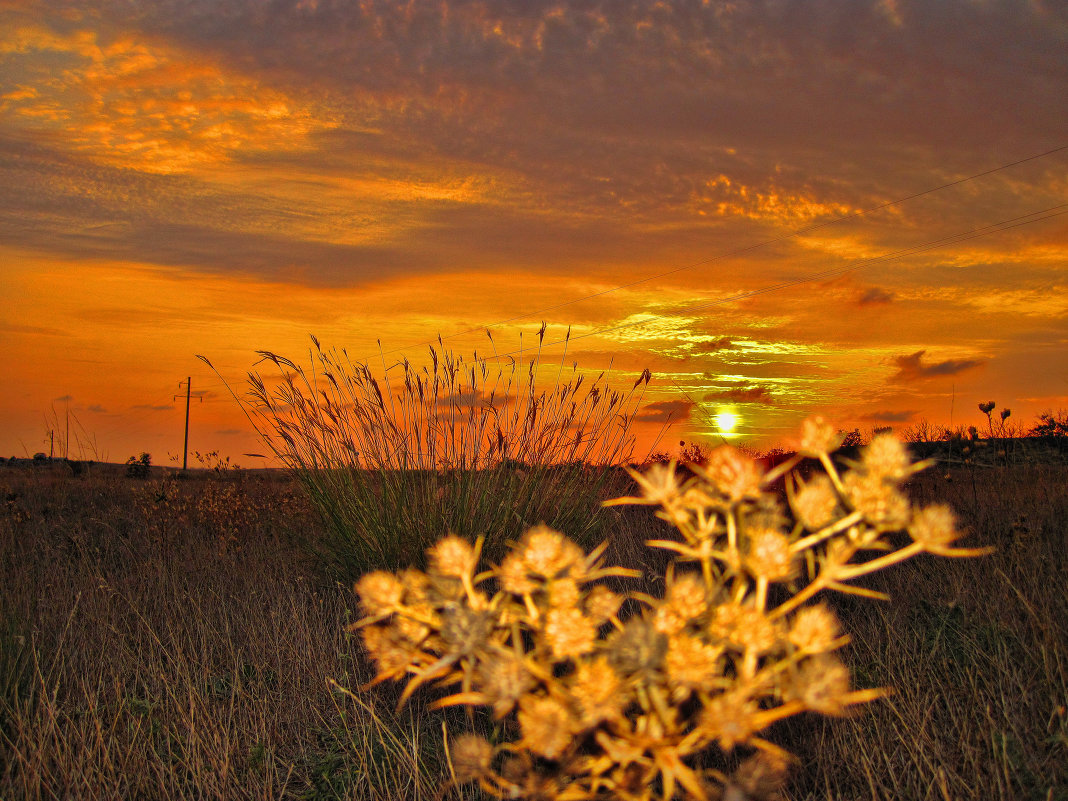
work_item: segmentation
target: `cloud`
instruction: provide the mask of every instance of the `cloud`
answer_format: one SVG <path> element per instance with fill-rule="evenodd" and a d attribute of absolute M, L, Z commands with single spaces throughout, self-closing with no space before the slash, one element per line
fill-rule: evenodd
<path fill-rule="evenodd" d="M 706 393 L 703 397 L 703 401 L 722 402 L 753 403 L 759 403 L 767 405 L 771 405 L 775 402 L 773 397 L 766 387 L 758 385 L 749 385 L 723 388 L 713 392 Z"/>
<path fill-rule="evenodd" d="M 227 429 L 221 429 L 214 432 L 216 435 L 225 436 L 230 436 L 239 435 L 245 433 L 239 429 L 229 428 Z"/>
<path fill-rule="evenodd" d="M 92 413 L 103 414 L 107 414 L 107 409 L 103 405 L 99 404 L 93 404 L 88 407 L 88 411 Z"/>
<path fill-rule="evenodd" d="M 892 302 L 895 297 L 895 293 L 876 287 L 872 287 L 861 293 L 857 299 L 857 304 L 861 306 L 879 304 L 886 304 Z"/>
<path fill-rule="evenodd" d="M 932 363 L 924 363 L 924 356 L 927 350 L 921 350 L 912 354 L 895 357 L 892 361 L 898 366 L 898 372 L 893 375 L 891 380 L 906 383 L 915 381 L 954 375 L 979 367 L 985 364 L 984 360 L 972 359 L 953 359 Z"/>
<path fill-rule="evenodd" d="M 158 405 L 144 404 L 139 404 L 132 407 L 133 410 L 154 411 L 169 411 L 177 408 L 172 404 L 162 404 Z"/>
<path fill-rule="evenodd" d="M 910 422 L 919 411 L 914 410 L 880 410 L 864 415 L 862 419 L 877 423 L 899 423 Z"/>
<path fill-rule="evenodd" d="M 0 333 L 19 334 L 29 334 L 53 336 L 63 336 L 67 334 L 63 330 L 49 327 L 32 326 L 7 323 L 0 320 Z"/>
<path fill-rule="evenodd" d="M 449 394 L 440 398 L 438 402 L 439 407 L 448 408 L 478 408 L 484 406 L 486 401 L 481 391 L 475 390 L 469 390 Z M 500 404 L 502 399 L 495 399 L 495 404 Z"/>
<path fill-rule="evenodd" d="M 68 403 L 74 400 L 73 396 L 69 394 L 64 395 L 54 399 L 55 402 L 66 402 Z"/>
<path fill-rule="evenodd" d="M 685 399 L 676 399 L 667 401 L 659 401 L 647 404 L 639 411 L 635 418 L 637 422 L 656 423 L 679 422 L 688 420 L 695 403 Z"/>
<path fill-rule="evenodd" d="M 716 338 L 710 341 L 699 343 L 699 348 L 705 352 L 716 352 L 733 347 L 733 338 L 724 336 Z"/>

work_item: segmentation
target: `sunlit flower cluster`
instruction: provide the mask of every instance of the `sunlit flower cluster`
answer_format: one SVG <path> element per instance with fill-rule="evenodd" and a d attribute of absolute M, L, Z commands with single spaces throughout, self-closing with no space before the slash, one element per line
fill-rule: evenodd
<path fill-rule="evenodd" d="M 650 505 L 679 532 L 678 539 L 649 540 L 648 545 L 673 552 L 660 599 L 637 592 L 621 595 L 598 581 L 607 577 L 637 577 L 637 571 L 602 565 L 603 546 L 588 554 L 561 534 L 542 525 L 529 530 L 500 564 L 478 571 L 481 544 L 447 536 L 428 552 L 428 571 L 372 572 L 355 585 L 365 616 L 355 624 L 379 670 L 374 682 L 407 679 L 402 701 L 428 682 L 453 689 L 432 706 L 487 706 L 495 719 L 510 719 L 514 740 L 493 744 L 474 733 L 452 738 L 450 754 L 456 782 L 476 782 L 495 797 L 567 799 L 772 798 L 785 779 L 789 755 L 760 734 L 776 721 L 808 710 L 830 716 L 883 695 L 883 689 L 853 689 L 850 674 L 835 652 L 849 640 L 829 606 L 809 602 L 824 589 L 878 596 L 849 582 L 925 551 L 948 556 L 976 555 L 984 551 L 951 547 L 959 534 L 948 507 L 913 508 L 902 491 L 901 482 L 923 465 L 911 465 L 906 449 L 887 435 L 878 437 L 842 469 L 829 458 L 835 433 L 823 420 L 807 421 L 799 456 L 768 473 L 742 452 L 724 446 L 685 475 L 672 464 L 633 474 L 641 493 L 609 503 Z M 698 755 L 713 749 L 727 755 L 740 747 L 747 757 L 732 771 Z M 802 482 L 793 471 L 804 455 L 819 459 L 827 473 Z M 785 477 L 786 504 L 770 487 Z"/>

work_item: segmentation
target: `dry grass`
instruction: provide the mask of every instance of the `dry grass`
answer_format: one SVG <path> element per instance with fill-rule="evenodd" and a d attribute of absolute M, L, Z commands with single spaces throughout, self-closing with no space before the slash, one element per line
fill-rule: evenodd
<path fill-rule="evenodd" d="M 369 677 L 353 640 L 343 632 L 351 607 L 350 589 L 325 583 L 287 538 L 314 519 L 289 482 L 241 481 L 136 482 L 110 478 L 83 481 L 7 471 L 3 475 L 6 510 L 0 530 L 3 571 L 3 709 L 0 792 L 3 799 L 228 798 L 423 798 L 442 765 L 424 739 L 441 739 L 432 724 L 407 713 L 395 718 L 390 700 L 360 708 L 328 687 L 328 679 L 355 686 Z"/>
<path fill-rule="evenodd" d="M 421 562 L 425 548 L 447 533 L 488 537 L 488 554 L 502 555 L 504 540 L 541 521 L 567 530 L 587 545 L 600 536 L 608 515 L 597 504 L 613 474 L 611 467 L 632 460 L 634 441 L 631 425 L 651 376 L 646 370 L 617 390 L 605 373 L 588 382 L 572 362 L 543 363 L 541 348 L 546 330 L 544 323 L 537 333 L 535 347 L 520 351 L 519 357 L 477 354 L 468 359 L 439 343 L 422 366 L 404 359 L 375 372 L 367 363 L 351 361 L 346 352 L 322 348 L 317 339 L 307 367 L 275 353 L 262 352 L 263 361 L 277 369 L 277 375 L 250 374 L 245 412 L 272 453 L 301 480 L 328 525 L 317 555 L 348 581 L 369 569 Z"/>
<path fill-rule="evenodd" d="M 896 693 L 855 718 L 838 721 L 811 720 L 787 728 L 780 736 L 801 747 L 804 769 L 790 799 L 884 798 L 943 799 L 987 798 L 1068 800 L 1068 514 L 1065 466 L 1030 465 L 977 470 L 930 471 L 912 480 L 911 494 L 921 499 L 946 499 L 974 533 L 973 541 L 997 546 L 994 555 L 964 562 L 921 559 L 880 576 L 871 585 L 891 593 L 892 601 L 878 606 L 838 602 L 840 614 L 849 621 L 854 637 L 846 655 L 856 674 L 872 685 L 892 685 Z"/>
<path fill-rule="evenodd" d="M 344 628 L 356 612 L 351 587 L 333 584 L 294 542 L 295 534 L 322 528 L 300 488 L 288 480 L 241 474 L 182 482 L 132 481 L 95 472 L 79 478 L 1 467 L 0 483 L 0 799 L 119 798 L 433 798 L 447 770 L 441 736 L 442 713 L 393 713 L 396 696 L 351 698 L 330 688 L 329 678 L 352 690 L 373 674 Z M 923 502 L 947 500 L 973 534 L 968 544 L 996 544 L 999 552 L 981 559 L 950 561 L 924 557 L 868 580 L 893 596 L 887 603 L 837 601 L 837 611 L 854 640 L 842 653 L 863 686 L 893 685 L 897 693 L 846 719 L 801 718 L 773 729 L 770 737 L 801 756 L 787 798 L 1068 799 L 1068 645 L 1068 527 L 1067 467 L 976 469 L 930 470 L 910 481 L 910 493 Z M 615 563 L 661 570 L 637 543 L 666 527 L 645 509 L 628 509 L 605 557 Z M 450 730 L 466 728 L 465 720 L 451 719 Z"/>

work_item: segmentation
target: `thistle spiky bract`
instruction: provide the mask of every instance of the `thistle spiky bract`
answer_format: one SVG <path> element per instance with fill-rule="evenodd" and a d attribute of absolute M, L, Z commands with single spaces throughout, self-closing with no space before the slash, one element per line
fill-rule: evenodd
<path fill-rule="evenodd" d="M 433 548 L 428 572 L 371 573 L 356 585 L 366 617 L 355 624 L 379 670 L 374 682 L 407 679 L 403 700 L 429 682 L 452 688 L 433 706 L 486 706 L 497 719 L 514 715 L 519 738 L 496 746 L 469 733 L 452 741 L 456 781 L 475 781 L 487 792 L 500 798 L 605 799 L 708 799 L 725 797 L 773 798 L 787 776 L 788 754 L 761 735 L 772 723 L 805 711 L 834 716 L 886 694 L 887 689 L 853 689 L 850 673 L 835 652 L 849 641 L 831 609 L 812 600 L 824 589 L 877 597 L 852 581 L 923 552 L 949 556 L 975 556 L 987 551 L 953 547 L 960 533 L 947 506 L 913 507 L 902 493 L 901 482 L 924 465 L 910 465 L 906 450 L 888 435 L 878 437 L 843 471 L 829 458 L 835 443 L 822 420 L 805 421 L 802 452 L 819 459 L 828 475 L 802 484 L 787 474 L 789 510 L 767 488 L 784 470 L 762 475 L 756 461 L 726 445 L 684 479 L 673 464 L 633 475 L 641 494 L 608 503 L 652 505 L 680 536 L 646 543 L 672 553 L 662 599 L 631 592 L 629 617 L 621 614 L 625 599 L 598 582 L 607 577 L 634 578 L 637 571 L 603 565 L 603 547 L 589 553 L 546 525 L 530 529 L 499 564 L 478 571 L 479 541 L 473 547 L 451 537 Z M 731 753 L 738 748 L 751 754 L 729 775 L 697 757 L 704 752 Z"/>

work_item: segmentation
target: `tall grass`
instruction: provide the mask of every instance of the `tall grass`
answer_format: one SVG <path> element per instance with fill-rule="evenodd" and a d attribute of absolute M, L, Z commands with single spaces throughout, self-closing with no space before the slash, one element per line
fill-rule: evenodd
<path fill-rule="evenodd" d="M 351 578 L 368 569 L 420 561 L 426 546 L 447 533 L 487 537 L 487 554 L 500 555 L 503 541 L 540 522 L 566 529 L 586 545 L 600 534 L 607 514 L 596 511 L 614 474 L 611 467 L 632 458 L 634 443 L 631 426 L 651 375 L 646 370 L 624 390 L 613 389 L 604 373 L 588 382 L 573 363 L 542 364 L 543 324 L 530 355 L 462 357 L 440 343 L 429 349 L 429 364 L 418 366 L 404 359 L 376 374 L 367 363 L 353 362 L 345 351 L 323 349 L 316 338 L 309 367 L 268 351 L 260 354 L 279 371 L 273 382 L 257 372 L 249 374 L 250 419 L 274 455 L 297 474 L 334 534 L 323 554 L 340 575 Z M 542 390 L 541 375 L 554 372 L 554 383 Z"/>

